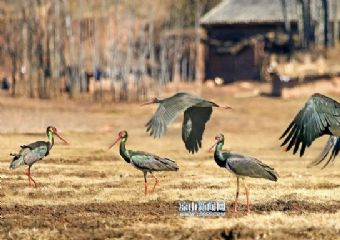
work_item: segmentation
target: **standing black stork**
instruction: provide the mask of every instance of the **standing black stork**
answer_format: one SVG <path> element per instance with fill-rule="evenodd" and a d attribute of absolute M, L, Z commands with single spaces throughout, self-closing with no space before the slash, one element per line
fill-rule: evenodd
<path fill-rule="evenodd" d="M 186 149 L 193 154 L 198 151 L 202 144 L 201 142 L 206 123 L 210 118 L 212 111 L 212 107 L 221 107 L 215 103 L 187 93 L 181 92 L 170 97 L 163 99 L 154 98 L 142 105 L 157 103 L 160 104 L 156 112 L 150 120 L 146 123 L 147 132 L 150 132 L 150 136 L 156 137 L 160 137 L 166 133 L 167 127 L 176 117 L 180 113 L 184 111 L 184 118 L 182 126 L 182 140 L 184 141 Z M 231 107 L 228 106 L 223 108 L 229 109 Z"/>
<path fill-rule="evenodd" d="M 153 174 L 154 171 L 176 171 L 179 169 L 175 161 L 168 158 L 163 158 L 156 155 L 145 152 L 139 151 L 135 151 L 126 149 L 125 146 L 128 136 L 128 132 L 124 130 L 119 132 L 116 140 L 109 146 L 109 150 L 111 148 L 120 140 L 120 154 L 125 161 L 144 173 L 144 178 L 145 182 L 144 187 L 145 195 L 147 195 L 147 181 L 146 177 L 148 172 L 155 179 L 155 183 L 153 187 L 152 193 L 155 192 L 156 185 L 160 182 Z"/>
<path fill-rule="evenodd" d="M 242 155 L 228 151 L 223 152 L 222 149 L 225 139 L 223 134 L 220 134 L 215 137 L 215 143 L 211 146 L 210 151 L 215 147 L 214 157 L 216 164 L 220 167 L 225 168 L 235 175 L 237 179 L 237 189 L 235 198 L 234 211 L 237 212 L 238 207 L 239 185 L 239 177 L 243 180 L 244 185 L 247 199 L 247 211 L 250 212 L 250 207 L 249 190 L 245 182 L 245 177 L 258 178 L 262 178 L 267 179 L 273 181 L 277 181 L 279 176 L 275 170 L 271 167 L 252 157 Z"/>
<path fill-rule="evenodd" d="M 314 93 L 308 100 L 303 108 L 298 113 L 280 138 L 284 140 L 281 146 L 287 145 L 285 149 L 288 152 L 294 145 L 293 154 L 297 153 L 300 147 L 300 157 L 304 155 L 305 149 L 310 146 L 315 139 L 325 135 L 331 135 L 321 154 L 318 158 L 311 163 L 311 165 L 318 165 L 324 160 L 333 147 L 332 153 L 324 165 L 323 168 L 327 166 L 332 161 L 333 161 L 339 152 L 340 148 L 340 104 L 334 100 L 328 97 L 318 93 Z"/>
<path fill-rule="evenodd" d="M 10 165 L 10 169 L 14 169 L 21 165 L 29 165 L 25 172 L 28 177 L 29 183 L 29 187 L 33 183 L 35 188 L 37 186 L 36 181 L 31 177 L 30 170 L 33 164 L 42 159 L 49 154 L 49 152 L 52 148 L 54 144 L 54 135 L 60 139 L 67 144 L 69 143 L 60 136 L 56 128 L 52 126 L 48 126 L 46 132 L 49 141 L 37 141 L 28 145 L 20 145 L 21 148 L 18 154 L 10 154 L 13 158 Z"/>

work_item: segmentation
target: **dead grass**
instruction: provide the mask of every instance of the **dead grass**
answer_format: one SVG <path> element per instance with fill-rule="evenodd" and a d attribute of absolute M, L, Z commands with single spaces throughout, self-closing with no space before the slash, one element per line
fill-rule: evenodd
<path fill-rule="evenodd" d="M 81 102 L 71 103 L 68 107 L 59 102 L 39 103 L 26 103 L 21 108 L 19 99 L 1 106 L 0 165 L 0 239 L 163 239 L 167 238 L 184 239 L 307 239 L 336 239 L 340 231 L 340 183 L 339 162 L 323 170 L 305 167 L 321 150 L 325 139 L 317 140 L 302 159 L 280 151 L 278 138 L 308 96 L 283 100 L 259 97 L 251 98 L 234 98 L 228 88 L 203 90 L 203 96 L 234 107 L 231 111 L 216 109 L 206 129 L 202 150 L 194 156 L 185 151 L 180 135 L 181 119 L 171 125 L 166 136 L 156 141 L 145 133 L 144 125 L 157 106 L 140 108 L 138 104 L 113 104 L 101 111 L 98 105 L 83 106 Z M 228 214 L 224 217 L 206 218 L 178 217 L 178 200 L 225 200 L 231 209 L 235 190 L 235 178 L 215 164 L 211 154 L 205 151 L 213 141 L 214 136 L 221 132 L 226 135 L 225 148 L 256 157 L 277 169 L 281 177 L 277 183 L 256 179 L 248 179 L 253 211 L 249 216 L 244 213 L 245 195 L 241 194 L 241 211 L 238 215 Z M 130 137 L 127 144 L 128 148 L 148 151 L 177 160 L 180 170 L 176 172 L 157 173 L 160 182 L 157 194 L 143 196 L 143 175 L 120 158 L 117 146 L 110 151 L 106 150 L 116 133 L 123 129 L 128 130 Z M 17 151 L 19 145 L 46 138 L 43 134 L 25 134 L 44 132 L 46 125 L 56 125 L 71 145 L 67 146 L 58 142 L 48 157 L 34 166 L 31 172 L 40 186 L 36 189 L 29 188 L 23 167 L 13 171 L 8 170 L 10 152 Z M 3 102 L 10 102 L 6 97 Z M 150 177 L 150 188 L 153 183 Z"/>

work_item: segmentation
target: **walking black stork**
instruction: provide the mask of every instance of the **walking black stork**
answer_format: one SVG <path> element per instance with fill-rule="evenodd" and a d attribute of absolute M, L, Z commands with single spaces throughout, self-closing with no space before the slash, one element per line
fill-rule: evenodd
<path fill-rule="evenodd" d="M 210 151 L 215 147 L 214 157 L 216 164 L 220 167 L 225 168 L 235 175 L 237 179 L 237 189 L 235 199 L 234 207 L 234 211 L 237 212 L 238 207 L 239 185 L 239 179 L 242 178 L 245 189 L 247 200 L 247 211 L 250 212 L 250 207 L 249 190 L 247 186 L 245 181 L 245 177 L 258 178 L 262 178 L 267 179 L 273 181 L 277 181 L 279 176 L 277 172 L 271 167 L 252 157 L 244 156 L 236 153 L 232 153 L 228 151 L 223 152 L 222 149 L 225 139 L 223 134 L 220 134 L 215 137 L 215 143 L 211 146 Z"/>
<path fill-rule="evenodd" d="M 147 132 L 150 132 L 150 136 L 156 137 L 160 137 L 166 133 L 167 127 L 176 117 L 180 113 L 184 111 L 184 118 L 182 126 L 182 140 L 184 141 L 186 149 L 193 154 L 198 151 L 202 144 L 201 142 L 206 123 L 210 118 L 212 111 L 212 107 L 221 107 L 213 102 L 192 95 L 188 93 L 180 92 L 170 97 L 163 99 L 154 98 L 142 105 L 157 103 L 160 104 L 156 112 L 146 125 L 147 129 Z M 229 109 L 231 107 L 228 106 L 223 108 Z"/>
<path fill-rule="evenodd" d="M 54 136 L 56 136 L 68 145 L 68 142 L 60 136 L 56 128 L 52 126 L 48 126 L 46 132 L 49 141 L 37 141 L 28 145 L 20 145 L 21 149 L 20 149 L 19 153 L 15 154 L 12 153 L 9 155 L 14 156 L 10 165 L 10 169 L 14 169 L 21 165 L 29 165 L 25 172 L 28 177 L 30 187 L 33 181 L 34 187 L 37 186 L 36 182 L 31 176 L 30 170 L 34 163 L 42 159 L 49 154 L 49 152 L 52 148 L 54 144 Z"/>
<path fill-rule="evenodd" d="M 286 146 L 285 150 L 288 151 L 294 146 L 293 150 L 293 154 L 296 154 L 300 150 L 300 157 L 304 156 L 305 149 L 310 146 L 315 139 L 325 135 L 331 135 L 321 154 L 318 158 L 311 163 L 311 165 L 317 165 L 323 162 L 333 147 L 333 150 L 329 158 L 324 165 L 323 168 L 327 166 L 331 161 L 332 163 L 338 154 L 340 149 L 340 104 L 334 100 L 328 97 L 318 93 L 314 93 L 308 100 L 303 108 L 298 113 L 280 138 L 284 140 L 281 146 Z"/>
<path fill-rule="evenodd" d="M 163 158 L 156 155 L 145 152 L 129 150 L 125 148 L 125 145 L 128 137 L 128 133 L 124 130 L 119 132 L 117 139 L 113 143 L 113 144 L 109 146 L 109 149 L 113 147 L 120 140 L 120 154 L 126 162 L 132 164 L 136 168 L 140 170 L 144 173 L 144 177 L 145 183 L 144 185 L 145 195 L 147 195 L 147 181 L 146 177 L 148 172 L 155 179 L 155 183 L 153 188 L 152 193 L 155 192 L 156 186 L 159 182 L 158 178 L 153 175 L 153 171 L 176 171 L 179 169 L 175 161 L 168 158 Z"/>

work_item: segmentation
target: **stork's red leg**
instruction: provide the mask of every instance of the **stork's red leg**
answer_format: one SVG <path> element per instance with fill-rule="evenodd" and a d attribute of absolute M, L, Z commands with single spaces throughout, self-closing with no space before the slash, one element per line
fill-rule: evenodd
<path fill-rule="evenodd" d="M 31 176 L 30 171 L 30 167 L 28 167 L 25 172 L 25 173 L 28 177 L 29 181 L 29 185 L 31 188 L 32 185 L 32 181 L 34 183 L 34 187 L 37 187 L 37 183 L 36 182 Z"/>
<path fill-rule="evenodd" d="M 144 187 L 144 192 L 146 196 L 147 194 L 147 185 L 146 174 L 148 173 L 144 172 L 144 178 L 145 182 Z"/>
<path fill-rule="evenodd" d="M 245 189 L 247 201 L 247 212 L 250 213 L 250 201 L 249 194 L 249 190 L 244 179 L 243 178 L 243 182 Z"/>
<path fill-rule="evenodd" d="M 33 181 L 35 189 L 37 187 L 37 183 L 36 182 L 31 176 L 30 174 L 30 179 Z"/>
<path fill-rule="evenodd" d="M 24 173 L 26 173 L 24 174 L 28 177 L 29 183 L 30 188 L 31 186 L 31 182 L 30 173 L 29 175 L 30 170 L 31 169 L 27 168 Z"/>
<path fill-rule="evenodd" d="M 234 212 L 237 212 L 238 210 L 238 203 L 239 189 L 239 177 L 237 177 L 237 189 L 235 199 L 234 208 Z"/>
<path fill-rule="evenodd" d="M 150 175 L 155 179 L 155 183 L 153 187 L 152 192 L 153 194 L 155 192 L 156 186 L 159 182 L 159 179 L 152 174 Z"/>
<path fill-rule="evenodd" d="M 144 186 L 144 192 L 146 196 L 147 194 L 147 183 L 145 183 Z"/>

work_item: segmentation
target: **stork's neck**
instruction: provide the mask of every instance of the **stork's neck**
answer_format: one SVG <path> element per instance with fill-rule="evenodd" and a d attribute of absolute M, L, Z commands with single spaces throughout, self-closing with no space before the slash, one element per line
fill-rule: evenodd
<path fill-rule="evenodd" d="M 224 144 L 224 142 L 218 142 L 215 147 L 215 152 L 222 151 L 222 148 Z"/>
<path fill-rule="evenodd" d="M 215 149 L 214 155 L 214 159 L 217 165 L 221 167 L 225 167 L 225 160 L 223 155 L 222 148 L 224 144 L 224 142 L 220 142 L 216 144 Z"/>
<path fill-rule="evenodd" d="M 53 133 L 49 131 L 47 134 L 49 143 L 49 149 L 51 149 L 53 147 L 54 143 L 54 138 Z"/>
<path fill-rule="evenodd" d="M 130 158 L 129 151 L 125 148 L 125 144 L 127 140 L 126 138 L 122 139 L 121 138 L 120 145 L 120 154 L 127 163 L 130 163 Z"/>

